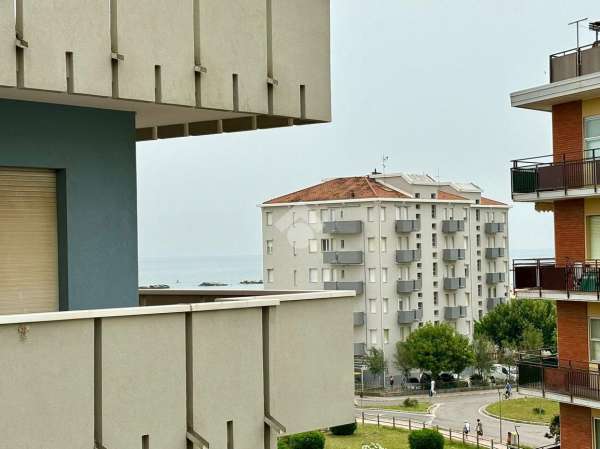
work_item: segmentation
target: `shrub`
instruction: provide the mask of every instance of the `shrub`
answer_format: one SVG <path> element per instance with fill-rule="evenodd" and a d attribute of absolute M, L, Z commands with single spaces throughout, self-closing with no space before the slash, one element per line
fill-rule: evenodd
<path fill-rule="evenodd" d="M 288 442 L 288 437 L 282 437 L 278 439 L 277 444 L 277 449 L 289 449 Z"/>
<path fill-rule="evenodd" d="M 325 445 L 325 438 L 323 434 L 317 431 L 313 431 L 292 435 L 290 436 L 288 443 L 289 449 L 324 449 Z"/>
<path fill-rule="evenodd" d="M 544 408 L 540 407 L 534 407 L 533 409 L 533 413 L 537 415 L 544 415 L 546 412 Z"/>
<path fill-rule="evenodd" d="M 438 432 L 434 430 L 430 429 L 424 429 L 411 432 L 408 439 L 410 449 L 444 449 L 444 439 L 442 435 Z"/>
<path fill-rule="evenodd" d="M 333 435 L 352 435 L 356 431 L 357 427 L 356 421 L 348 424 L 336 426 L 331 427 L 330 430 Z"/>
<path fill-rule="evenodd" d="M 418 399 L 406 398 L 403 402 L 404 407 L 416 407 L 418 403 Z"/>

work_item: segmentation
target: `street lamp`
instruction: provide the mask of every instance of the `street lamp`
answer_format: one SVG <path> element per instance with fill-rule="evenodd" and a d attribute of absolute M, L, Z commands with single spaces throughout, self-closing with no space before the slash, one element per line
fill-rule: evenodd
<path fill-rule="evenodd" d="M 502 443 L 502 399 L 502 395 L 501 390 L 502 389 L 498 388 L 499 402 L 499 424 L 500 440 L 501 445 Z"/>
<path fill-rule="evenodd" d="M 364 390 L 364 375 L 365 371 L 369 368 L 365 365 L 361 365 L 360 369 L 361 371 L 361 408 L 363 408 Z"/>

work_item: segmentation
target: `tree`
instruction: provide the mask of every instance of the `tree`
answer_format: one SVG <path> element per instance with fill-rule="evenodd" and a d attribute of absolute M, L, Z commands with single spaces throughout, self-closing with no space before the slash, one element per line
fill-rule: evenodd
<path fill-rule="evenodd" d="M 542 346 L 552 349 L 556 347 L 556 305 L 550 301 L 528 300 L 516 300 L 496 307 L 479 321 L 475 323 L 475 334 L 485 336 L 501 349 L 508 347 L 515 348 L 522 348 L 524 331 L 529 327 L 540 331 L 542 338 Z"/>
<path fill-rule="evenodd" d="M 534 328 L 532 325 L 528 325 L 523 332 L 523 335 L 521 341 L 520 349 L 525 350 L 534 350 L 542 348 L 544 344 L 542 332 L 538 329 Z"/>
<path fill-rule="evenodd" d="M 490 371 L 493 361 L 494 345 L 486 336 L 478 336 L 473 340 L 472 347 L 474 358 L 473 366 L 482 377 Z"/>
<path fill-rule="evenodd" d="M 384 353 L 382 349 L 371 347 L 366 357 L 365 361 L 368 368 L 371 373 L 375 375 L 380 374 L 385 372 L 385 366 Z"/>
<path fill-rule="evenodd" d="M 406 348 L 408 348 L 408 356 L 416 368 L 431 372 L 432 378 L 437 378 L 441 372 L 450 371 L 448 372 L 460 373 L 473 362 L 473 353 L 467 337 L 457 334 L 455 330 L 447 324 L 434 325 L 429 323 L 410 334 L 406 342 Z"/>
<path fill-rule="evenodd" d="M 410 357 L 410 352 L 405 342 L 400 341 L 396 343 L 395 349 L 396 349 L 394 356 L 394 366 L 400 371 L 401 371 L 405 378 L 408 378 L 410 374 L 410 370 L 414 367 L 414 363 Z"/>

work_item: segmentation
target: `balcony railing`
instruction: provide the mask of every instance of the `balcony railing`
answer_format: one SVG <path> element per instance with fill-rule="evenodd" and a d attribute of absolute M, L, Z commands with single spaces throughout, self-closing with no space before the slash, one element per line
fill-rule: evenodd
<path fill-rule="evenodd" d="M 415 250 L 396 250 L 396 263 L 409 263 L 419 261 L 421 260 L 421 252 L 420 248 Z"/>
<path fill-rule="evenodd" d="M 523 356 L 517 361 L 518 373 L 518 385 L 520 389 L 532 390 L 543 396 L 563 402 L 576 403 L 580 400 L 593 401 L 600 401 L 600 373 L 595 369 L 590 369 L 590 362 L 577 362 L 559 359 L 556 355 L 538 356 L 528 354 Z"/>
<path fill-rule="evenodd" d="M 399 219 L 395 221 L 395 227 L 396 233 L 407 233 L 416 232 L 420 231 L 421 227 L 420 220 Z"/>
<path fill-rule="evenodd" d="M 353 323 L 354 327 L 359 327 L 364 325 L 365 323 L 365 312 L 354 312 L 353 315 Z"/>
<path fill-rule="evenodd" d="M 550 83 L 593 73 L 600 72 L 600 48 L 597 41 L 595 43 L 575 48 L 550 55 Z"/>
<path fill-rule="evenodd" d="M 404 293 L 408 293 L 421 290 L 422 286 L 422 279 L 417 279 L 415 280 L 397 280 L 397 293 L 403 294 Z"/>
<path fill-rule="evenodd" d="M 593 193 L 597 193 L 600 182 L 600 154 L 596 154 L 596 150 L 592 150 L 588 156 L 592 157 L 575 160 L 567 160 L 553 161 L 551 155 L 515 160 L 511 169 L 511 176 L 513 199 L 518 199 L 518 194 L 534 194 L 539 198 L 546 192 L 561 192 L 566 196 L 569 189 L 593 189 Z M 584 155 L 583 149 L 580 154 Z"/>
<path fill-rule="evenodd" d="M 465 259 L 465 253 L 466 253 L 465 249 L 444 249 L 443 252 L 443 260 L 446 261 L 451 262 Z"/>
<path fill-rule="evenodd" d="M 329 252 L 323 252 L 323 263 L 344 265 L 363 264 L 363 251 L 331 251 Z"/>
<path fill-rule="evenodd" d="M 503 248 L 486 248 L 485 253 L 485 255 L 487 259 L 491 259 L 500 258 L 505 256 L 505 249 Z"/>
<path fill-rule="evenodd" d="M 398 311 L 397 320 L 398 324 L 402 325 L 406 324 L 410 324 L 414 322 L 422 320 L 423 316 L 423 309 L 414 309 L 411 310 Z"/>
<path fill-rule="evenodd" d="M 363 224 L 361 220 L 356 220 L 350 221 L 335 221 L 323 222 L 323 233 L 328 234 L 343 234 L 347 235 L 354 234 L 360 234 L 363 228 Z"/>
<path fill-rule="evenodd" d="M 486 283 L 491 284 L 503 283 L 506 279 L 505 273 L 501 272 L 495 272 L 493 273 L 487 273 L 486 276 Z"/>
<path fill-rule="evenodd" d="M 456 277 L 452 278 L 444 278 L 443 281 L 443 288 L 446 290 L 451 290 L 464 289 L 466 286 L 466 278 L 462 277 Z"/>
<path fill-rule="evenodd" d="M 506 231 L 505 230 L 505 223 L 493 222 L 489 223 L 485 223 L 485 233 L 488 234 L 494 234 L 502 232 Z"/>
<path fill-rule="evenodd" d="M 557 266 L 553 258 L 545 259 L 514 259 L 513 264 L 513 285 L 516 290 L 530 290 L 536 292 L 539 297 L 544 297 L 543 291 L 553 291 L 564 292 L 568 300 L 575 293 L 585 293 L 593 295 L 600 300 L 600 261 L 596 260 L 581 262 L 570 262 L 562 266 Z"/>
<path fill-rule="evenodd" d="M 465 224 L 464 220 L 448 219 L 450 220 L 443 220 L 442 223 L 442 232 L 445 233 L 453 233 L 461 231 L 462 232 L 465 228 Z"/>
<path fill-rule="evenodd" d="M 500 297 L 490 297 L 492 298 L 487 298 L 487 310 L 490 311 L 497 307 L 498 306 L 506 303 L 506 298 Z"/>
<path fill-rule="evenodd" d="M 444 318 L 447 320 L 455 320 L 461 318 L 465 318 L 467 315 L 467 307 L 465 306 L 446 306 L 444 309 Z"/>
<path fill-rule="evenodd" d="M 364 291 L 364 283 L 361 281 L 343 281 L 339 282 L 331 281 L 324 281 L 324 290 L 354 290 L 356 293 L 356 295 L 361 295 Z"/>

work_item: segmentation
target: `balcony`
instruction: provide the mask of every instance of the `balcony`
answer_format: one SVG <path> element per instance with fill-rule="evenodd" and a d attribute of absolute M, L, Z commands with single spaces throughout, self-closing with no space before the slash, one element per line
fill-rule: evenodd
<path fill-rule="evenodd" d="M 413 220 L 404 219 L 400 220 L 395 220 L 395 229 L 396 233 L 407 233 L 416 232 L 420 231 L 421 227 L 420 220 Z"/>
<path fill-rule="evenodd" d="M 403 294 L 418 291 L 420 291 L 422 287 L 422 282 L 421 278 L 416 280 L 397 280 L 397 293 Z"/>
<path fill-rule="evenodd" d="M 464 260 L 465 258 L 465 249 L 444 249 L 443 252 L 443 260 L 447 262 L 454 262 L 460 260 Z"/>
<path fill-rule="evenodd" d="M 324 290 L 354 290 L 356 293 L 356 295 L 361 295 L 364 291 L 364 283 L 361 281 L 344 281 L 340 282 L 324 282 Z"/>
<path fill-rule="evenodd" d="M 353 315 L 353 323 L 354 327 L 359 327 L 364 325 L 365 323 L 365 312 L 354 312 Z"/>
<path fill-rule="evenodd" d="M 600 48 L 597 42 L 596 43 L 581 47 L 575 48 L 554 54 L 550 56 L 550 82 L 552 83 L 593 73 L 600 72 Z"/>
<path fill-rule="evenodd" d="M 363 263 L 363 251 L 331 251 L 329 252 L 323 252 L 323 263 L 341 265 L 358 265 Z"/>
<path fill-rule="evenodd" d="M 485 223 L 484 228 L 485 233 L 491 235 L 499 233 L 505 232 L 505 223 L 500 223 L 494 222 L 492 223 Z"/>
<path fill-rule="evenodd" d="M 363 227 L 362 221 L 358 220 L 352 221 L 332 221 L 323 223 L 323 234 L 340 234 L 345 235 L 358 234 L 362 233 Z"/>
<path fill-rule="evenodd" d="M 586 407 L 600 409 L 600 372 L 590 368 L 590 362 L 575 362 L 559 359 L 554 355 L 542 356 L 522 355 L 517 362 L 518 374 L 518 392 L 531 396 L 535 396 Z"/>
<path fill-rule="evenodd" d="M 568 160 L 554 161 L 551 156 L 543 156 L 513 161 L 513 165 L 511 169 L 512 195 L 513 200 L 519 202 L 536 202 L 551 201 L 569 198 L 581 198 L 598 196 L 598 186 L 600 182 L 600 159 L 600 155 L 592 154 L 590 158 L 584 158 L 577 160 Z M 585 152 L 581 150 L 582 158 Z"/>
<path fill-rule="evenodd" d="M 353 356 L 349 342 L 354 338 L 350 319 L 354 301 L 343 293 L 327 292 L 289 293 L 273 295 L 263 291 L 253 291 L 242 297 L 204 303 L 0 316 L 2 366 L 0 382 L 4 386 L 2 396 L 3 420 L 2 446 L 6 447 L 85 448 L 93 445 L 118 448 L 140 447 L 141 435 L 146 435 L 156 448 L 183 448 L 187 442 L 196 447 L 225 447 L 225 429 L 228 421 L 248 423 L 236 428 L 236 437 L 254 447 L 262 447 L 266 436 L 284 432 L 295 433 L 353 421 L 353 382 L 348 370 Z M 336 382 L 325 382 L 321 372 L 305 362 L 316 357 Z M 231 390 L 231 375 L 243 380 L 244 387 Z M 156 292 L 155 298 L 175 296 Z M 296 357 L 288 357 L 291 343 Z M 32 423 L 44 423 L 31 432 Z"/>
<path fill-rule="evenodd" d="M 495 284 L 502 283 L 506 281 L 506 277 L 505 273 L 499 272 L 495 273 L 487 273 L 486 276 L 486 283 L 489 284 Z"/>
<path fill-rule="evenodd" d="M 444 278 L 443 281 L 443 288 L 446 290 L 453 290 L 464 289 L 466 285 L 466 279 L 463 277 L 456 277 L 452 278 Z"/>
<path fill-rule="evenodd" d="M 421 260 L 421 250 L 396 250 L 396 263 L 409 263 L 419 261 Z"/>
<path fill-rule="evenodd" d="M 505 257 L 505 249 L 503 248 L 486 248 L 485 253 L 485 257 L 488 259 L 493 259 Z"/>
<path fill-rule="evenodd" d="M 506 303 L 506 298 L 502 297 L 497 297 L 499 298 L 487 298 L 487 310 L 490 311 L 494 309 L 498 306 Z"/>
<path fill-rule="evenodd" d="M 354 343 L 354 356 L 365 356 L 367 353 L 366 343 Z"/>
<path fill-rule="evenodd" d="M 397 320 L 400 325 L 412 324 L 414 322 L 421 321 L 423 317 L 423 309 L 415 309 L 413 310 L 398 311 Z"/>
<path fill-rule="evenodd" d="M 513 261 L 513 284 L 517 298 L 525 299 L 537 297 L 552 300 L 571 300 L 593 301 L 600 300 L 600 261 L 571 262 L 563 266 L 557 266 L 554 259 L 521 259 Z"/>
<path fill-rule="evenodd" d="M 465 227 L 465 225 L 464 220 L 457 220 L 452 219 L 448 220 L 443 220 L 442 223 L 442 232 L 445 233 L 453 233 L 460 232 L 464 231 Z"/>
<path fill-rule="evenodd" d="M 444 318 L 447 320 L 455 320 L 461 318 L 465 318 L 467 315 L 467 306 L 445 306 L 444 309 Z"/>

